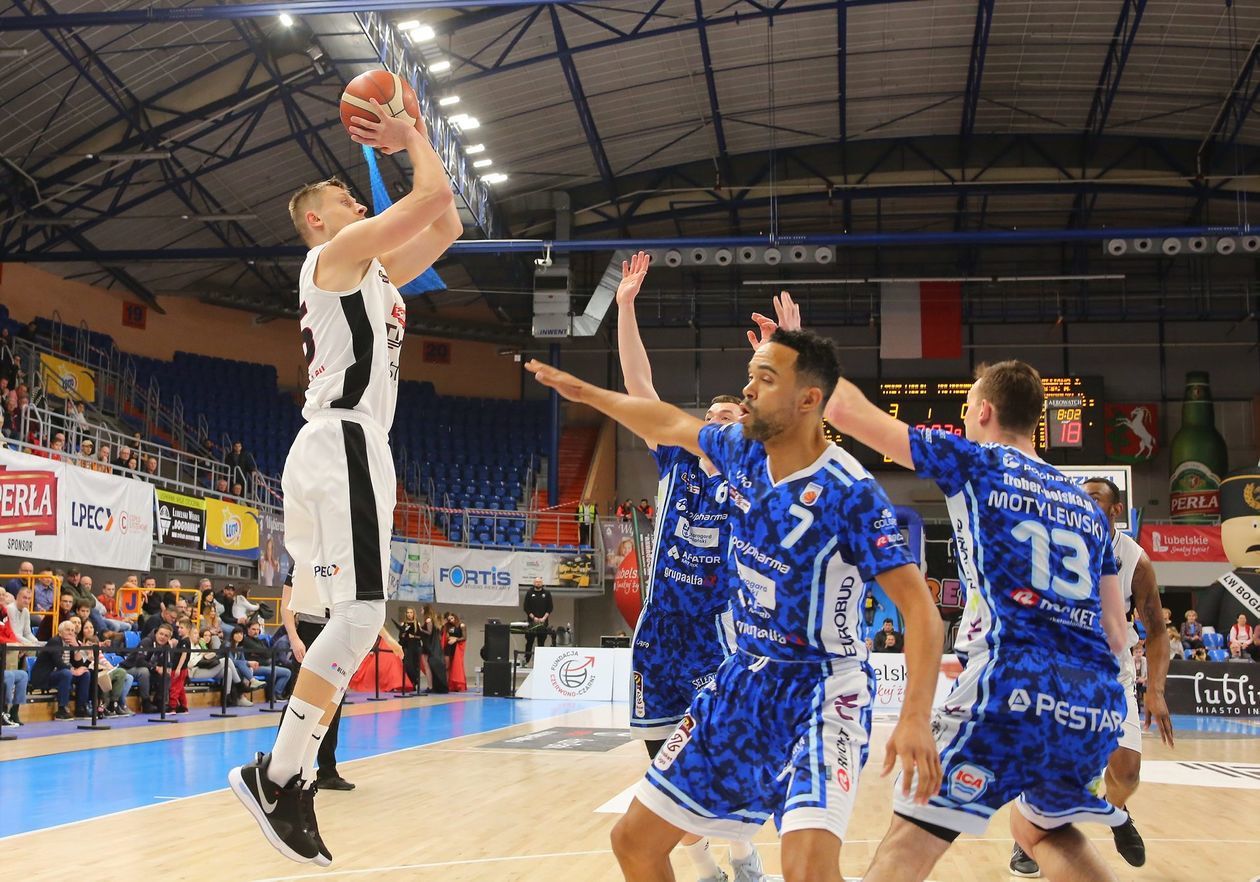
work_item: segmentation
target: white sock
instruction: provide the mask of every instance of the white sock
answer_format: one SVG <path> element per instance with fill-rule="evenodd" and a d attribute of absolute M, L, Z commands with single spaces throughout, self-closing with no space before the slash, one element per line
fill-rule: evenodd
<path fill-rule="evenodd" d="M 311 737 L 319 726 L 325 709 L 314 705 L 294 696 L 289 701 L 272 750 L 268 776 L 273 782 L 283 786 L 302 770 L 308 746 L 313 743 L 317 750 L 318 744 Z"/>
<path fill-rule="evenodd" d="M 731 841 L 729 845 L 731 858 L 734 860 L 744 861 L 750 858 L 754 853 L 754 848 L 751 842 L 735 840 L 737 841 Z"/>
<path fill-rule="evenodd" d="M 330 726 L 321 724 L 316 726 L 302 759 L 302 780 L 312 780 L 315 774 L 317 753 Z"/>
<path fill-rule="evenodd" d="M 697 871 L 703 876 L 712 876 L 721 871 L 710 853 L 710 844 L 707 837 L 690 846 L 683 846 L 683 849 L 687 854 Z"/>

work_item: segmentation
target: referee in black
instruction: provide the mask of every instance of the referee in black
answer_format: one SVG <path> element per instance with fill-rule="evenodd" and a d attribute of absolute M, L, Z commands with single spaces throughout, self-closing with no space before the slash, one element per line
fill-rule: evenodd
<path fill-rule="evenodd" d="M 282 592 L 282 619 L 296 661 L 301 664 L 307 648 L 317 637 L 327 624 L 328 619 L 302 613 L 294 613 L 290 608 L 292 590 L 293 570 L 291 566 L 286 577 Z M 341 719 L 342 706 L 340 704 L 318 749 L 317 761 L 316 785 L 321 790 L 352 791 L 356 785 L 339 776 L 336 763 L 336 750 Z"/>

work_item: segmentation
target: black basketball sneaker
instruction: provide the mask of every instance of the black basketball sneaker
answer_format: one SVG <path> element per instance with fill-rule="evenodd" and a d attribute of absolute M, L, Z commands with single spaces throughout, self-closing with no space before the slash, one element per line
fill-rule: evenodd
<path fill-rule="evenodd" d="M 255 819 L 268 842 L 285 857 L 300 863 L 314 863 L 320 866 L 329 866 L 332 858 L 319 840 L 313 809 L 313 791 L 309 786 L 305 788 L 297 774 L 283 787 L 268 778 L 270 755 L 258 753 L 253 762 L 233 769 L 229 772 L 229 781 L 232 791 Z"/>

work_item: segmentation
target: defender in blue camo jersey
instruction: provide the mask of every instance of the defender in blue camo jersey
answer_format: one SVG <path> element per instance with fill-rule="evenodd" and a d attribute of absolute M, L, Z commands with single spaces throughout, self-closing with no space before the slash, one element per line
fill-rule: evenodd
<path fill-rule="evenodd" d="M 941 754 L 943 783 L 926 806 L 894 797 L 894 820 L 864 878 L 867 882 L 922 881 L 959 833 L 981 834 L 998 808 L 1016 799 L 1010 822 L 1015 839 L 1054 882 L 1095 882 L 1116 879 L 1089 841 L 1073 825 L 1080 820 L 1122 825 L 1127 815 L 1100 797 L 1103 770 L 1119 739 L 1126 708 L 1116 655 L 1124 650 L 1126 624 L 1109 523 L 1090 495 L 1036 455 L 1033 437 L 1043 410 L 1042 383 L 1037 371 L 1022 362 L 1008 361 L 981 368 L 969 392 L 964 419 L 966 438 L 938 429 L 911 428 L 870 403 L 853 384 L 840 381 L 825 411 L 836 428 L 936 483 L 945 494 L 955 533 L 960 575 L 969 592 L 956 646 L 965 668 L 932 719 Z"/>
<path fill-rule="evenodd" d="M 729 600 L 724 571 L 724 554 L 728 536 L 727 482 L 710 461 L 678 446 L 649 444 L 659 475 L 650 573 L 633 641 L 630 698 L 630 728 L 635 737 L 643 740 L 650 760 L 655 758 L 666 738 L 682 719 L 696 693 L 712 681 L 720 664 L 731 650 L 725 634 L 729 623 Z M 633 397 L 658 401 L 649 359 L 639 332 L 634 304 L 649 266 L 649 257 L 641 251 L 622 263 L 623 276 L 616 293 L 618 309 L 618 353 L 627 392 Z M 698 882 L 728 882 L 729 876 L 717 865 L 706 838 L 689 835 L 680 843 L 699 874 Z M 749 840 L 730 844 L 735 882 L 765 882 L 761 859 Z M 714 398 L 705 416 L 705 423 L 731 424 L 743 417 L 740 399 L 727 395 Z"/>
<path fill-rule="evenodd" d="M 840 882 L 840 852 L 866 754 L 874 682 L 859 629 L 864 581 L 874 578 L 903 611 L 906 623 L 908 681 L 905 708 L 886 750 L 885 773 L 901 758 L 905 796 L 925 801 L 939 787 L 940 769 L 928 722 L 942 639 L 941 621 L 923 578 L 908 553 L 885 494 L 862 467 L 823 437 L 820 409 L 840 374 L 835 344 L 813 333 L 777 331 L 752 357 L 742 405 L 748 414 L 740 426 L 708 426 L 670 406 L 604 391 L 534 361 L 527 366 L 543 384 L 606 413 L 649 442 L 675 445 L 708 457 L 727 478 L 730 509 L 729 575 L 735 595 L 737 652 L 723 662 L 713 683 L 699 694 L 654 761 L 631 806 L 612 833 L 613 847 L 627 881 L 672 880 L 668 854 L 686 831 L 745 839 L 772 818 L 782 834 L 782 866 L 786 882 Z"/>

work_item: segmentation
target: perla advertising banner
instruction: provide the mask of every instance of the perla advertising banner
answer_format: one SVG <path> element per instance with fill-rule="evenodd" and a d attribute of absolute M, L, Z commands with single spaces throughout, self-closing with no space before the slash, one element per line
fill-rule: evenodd
<path fill-rule="evenodd" d="M 516 556 L 510 551 L 476 550 L 438 546 L 433 549 L 434 578 L 437 603 L 503 606 L 516 607 L 519 602 L 518 581 L 515 570 Z"/>
<path fill-rule="evenodd" d="M 42 560 L 60 561 L 65 559 L 64 532 L 61 525 L 61 493 L 66 467 L 62 463 L 13 451 L 0 445 L 0 553 Z"/>
<path fill-rule="evenodd" d="M 259 551 L 259 526 L 258 513 L 256 509 L 208 497 L 205 501 L 207 518 L 206 525 L 205 550 L 249 560 L 257 560 Z"/>
<path fill-rule="evenodd" d="M 64 560 L 117 568 L 143 570 L 150 566 L 153 546 L 154 487 L 146 482 L 68 466 L 62 480 L 66 550 Z"/>

